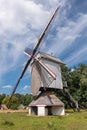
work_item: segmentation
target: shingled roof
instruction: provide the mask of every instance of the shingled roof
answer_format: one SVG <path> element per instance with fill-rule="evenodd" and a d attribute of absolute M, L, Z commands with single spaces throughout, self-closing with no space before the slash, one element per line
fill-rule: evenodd
<path fill-rule="evenodd" d="M 51 106 L 56 106 L 63 107 L 64 105 L 64 104 L 59 98 L 58 100 L 58 96 L 57 98 L 52 92 L 44 92 L 46 93 L 42 93 L 42 95 L 37 98 L 37 99 L 32 101 L 29 105 L 30 106 L 36 106 L 40 105 Z"/>

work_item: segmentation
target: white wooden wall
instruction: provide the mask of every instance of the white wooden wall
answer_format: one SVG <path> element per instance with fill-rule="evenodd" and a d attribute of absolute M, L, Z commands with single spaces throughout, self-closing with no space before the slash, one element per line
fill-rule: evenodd
<path fill-rule="evenodd" d="M 52 107 L 52 115 L 59 115 L 60 116 L 65 115 L 65 112 L 64 107 Z"/>
<path fill-rule="evenodd" d="M 52 88 L 64 89 L 63 88 L 63 86 L 61 74 L 61 70 L 60 65 L 57 64 L 57 63 L 46 60 L 43 60 L 44 64 L 45 64 L 57 75 L 56 80 L 55 79 L 49 87 Z"/>

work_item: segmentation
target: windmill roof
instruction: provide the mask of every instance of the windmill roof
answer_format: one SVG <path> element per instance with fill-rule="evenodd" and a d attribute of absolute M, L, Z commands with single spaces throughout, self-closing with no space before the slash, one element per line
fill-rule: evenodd
<path fill-rule="evenodd" d="M 52 93 L 50 92 L 46 92 L 44 93 L 35 100 L 34 100 L 28 105 L 31 106 L 36 106 L 40 105 L 51 106 L 57 106 L 61 107 L 62 106 L 63 108 L 64 104 L 58 97 L 57 97 Z"/>
<path fill-rule="evenodd" d="M 60 59 L 53 56 L 49 54 L 43 52 L 39 52 L 37 56 L 38 57 L 39 57 L 49 60 L 56 62 L 56 63 L 65 65 L 65 63 L 63 63 Z"/>

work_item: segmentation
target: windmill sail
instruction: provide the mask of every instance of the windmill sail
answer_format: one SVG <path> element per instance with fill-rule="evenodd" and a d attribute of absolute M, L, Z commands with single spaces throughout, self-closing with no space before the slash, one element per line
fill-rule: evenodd
<path fill-rule="evenodd" d="M 37 50 L 41 43 L 43 39 L 46 35 L 49 28 L 49 27 L 54 19 L 56 15 L 59 8 L 57 7 L 54 11 L 46 26 L 40 36 L 33 50 L 32 54 L 30 58 L 26 63 L 25 66 L 22 71 L 20 75 L 14 88 L 13 89 L 12 94 L 11 92 L 10 100 L 8 101 L 10 101 L 17 88 L 19 84 L 27 69 L 32 60 L 32 56 L 34 56 L 37 51 Z"/>
<path fill-rule="evenodd" d="M 32 70 L 31 75 L 32 75 L 31 80 L 31 90 L 33 95 L 34 95 L 38 92 L 41 87 L 42 87 L 46 88 L 44 87 L 48 88 L 50 85 L 55 79 L 50 73 L 51 72 L 47 73 L 49 72 L 37 61 L 35 61 L 32 66 Z"/>

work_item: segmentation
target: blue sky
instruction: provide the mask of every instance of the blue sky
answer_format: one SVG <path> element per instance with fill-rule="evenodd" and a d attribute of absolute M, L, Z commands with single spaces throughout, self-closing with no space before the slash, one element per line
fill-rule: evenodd
<path fill-rule="evenodd" d="M 87 64 L 87 0 L 50 0 L 46 1 L 38 0 L 0 0 L 0 94 L 4 93 L 9 94 L 10 94 L 25 64 L 28 59 L 28 58 L 23 52 L 26 47 L 28 47 L 33 48 L 39 36 L 47 22 L 49 18 L 51 13 L 56 6 L 60 6 L 60 8 L 55 20 L 50 31 L 49 31 L 47 39 L 46 37 L 38 50 L 43 51 L 50 54 L 52 53 L 57 57 L 61 59 L 67 66 L 72 68 L 80 63 L 84 63 Z M 30 88 L 30 67 L 29 67 L 18 87 L 16 92 L 23 93 L 21 94 L 31 93 Z"/>

